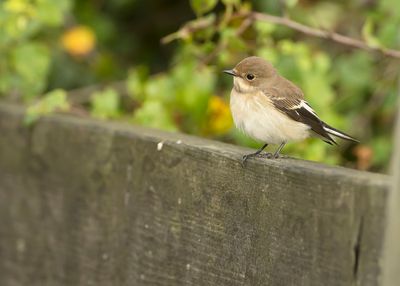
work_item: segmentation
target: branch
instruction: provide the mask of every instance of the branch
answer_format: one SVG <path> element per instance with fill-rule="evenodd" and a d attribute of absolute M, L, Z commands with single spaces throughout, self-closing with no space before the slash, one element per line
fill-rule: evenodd
<path fill-rule="evenodd" d="M 252 19 L 256 21 L 262 21 L 285 26 L 305 34 L 312 36 L 326 39 L 348 46 L 355 48 L 361 49 L 372 52 L 378 52 L 386 56 L 400 59 L 400 51 L 396 50 L 378 47 L 374 47 L 369 45 L 363 41 L 352 38 L 333 32 L 326 31 L 315 28 L 310 27 L 291 20 L 287 18 L 275 16 L 267 14 L 256 12 L 252 12 L 244 16 Z"/>
<path fill-rule="evenodd" d="M 191 21 L 187 23 L 177 31 L 162 38 L 160 41 L 163 44 L 167 44 L 175 40 L 179 39 L 183 39 L 187 38 L 194 32 L 205 29 L 215 24 L 215 18 L 212 14 L 211 16 L 201 18 Z"/>
<path fill-rule="evenodd" d="M 334 32 L 319 29 L 307 26 L 284 17 L 275 16 L 268 14 L 257 12 L 250 12 L 246 13 L 241 13 L 233 14 L 228 21 L 231 21 L 238 18 L 244 18 L 244 23 L 239 28 L 237 32 L 238 37 L 255 21 L 262 21 L 284 26 L 305 34 L 311 36 L 326 39 L 347 46 L 372 52 L 376 52 L 388 57 L 400 59 L 400 50 L 388 49 L 388 48 L 372 46 L 361 40 L 356 39 Z M 215 17 L 207 17 L 192 21 L 185 25 L 175 33 L 166 36 L 160 41 L 164 44 L 168 43 L 174 40 L 188 37 L 192 33 L 207 28 L 215 24 Z"/>

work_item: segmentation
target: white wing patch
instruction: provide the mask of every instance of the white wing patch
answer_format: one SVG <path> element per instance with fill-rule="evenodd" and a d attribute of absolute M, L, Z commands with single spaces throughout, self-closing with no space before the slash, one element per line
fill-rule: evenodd
<path fill-rule="evenodd" d="M 319 118 L 315 112 L 307 102 L 303 100 L 301 100 L 300 103 L 289 108 L 287 109 L 294 110 L 303 108 L 318 118 Z M 298 114 L 297 110 L 296 112 L 295 110 L 296 114 Z"/>
<path fill-rule="evenodd" d="M 307 111 L 311 113 L 317 117 L 318 117 L 314 110 L 311 107 L 306 101 L 302 100 L 300 104 L 300 108 L 302 107 L 306 109 Z"/>

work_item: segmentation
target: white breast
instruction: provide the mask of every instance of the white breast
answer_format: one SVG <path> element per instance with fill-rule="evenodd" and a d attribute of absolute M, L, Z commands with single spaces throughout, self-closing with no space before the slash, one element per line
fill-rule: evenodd
<path fill-rule="evenodd" d="M 310 135 L 310 127 L 302 123 L 292 120 L 287 116 L 272 106 L 272 103 L 267 96 L 258 91 L 251 93 L 237 92 L 234 88 L 231 93 L 230 104 L 232 114 L 236 127 L 238 128 L 251 137 L 262 142 L 272 144 L 279 144 L 285 142 L 302 140 L 306 138 Z"/>

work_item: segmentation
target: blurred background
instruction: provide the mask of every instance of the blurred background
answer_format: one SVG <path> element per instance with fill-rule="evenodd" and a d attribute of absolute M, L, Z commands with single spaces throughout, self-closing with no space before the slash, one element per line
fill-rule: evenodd
<path fill-rule="evenodd" d="M 399 58 L 386 56 L 381 53 L 362 50 L 294 30 L 286 26 L 252 19 L 249 15 L 253 11 L 290 19 L 305 25 L 327 31 L 336 32 L 364 42 L 372 48 L 400 49 L 400 3 L 396 0 L 350 0 L 334 1 L 304 0 L 255 0 L 251 1 L 229 0 L 152 1 L 138 0 L 57 0 L 1 0 L 0 8 L 0 100 L 27 105 L 26 124 L 33 124 L 40 116 L 54 112 L 61 112 L 83 117 L 90 116 L 106 120 L 117 120 L 172 131 L 178 131 L 223 141 L 258 148 L 260 144 L 249 139 L 233 127 L 229 107 L 229 96 L 233 78 L 221 73 L 223 69 L 230 68 L 247 55 L 258 55 L 272 62 L 282 74 L 301 87 L 307 99 L 324 121 L 358 138 L 362 143 L 357 145 L 341 141 L 339 146 L 330 146 L 317 139 L 309 139 L 303 142 L 288 144 L 282 153 L 297 157 L 364 170 L 387 173 L 392 147 L 392 131 L 398 97 Z"/>

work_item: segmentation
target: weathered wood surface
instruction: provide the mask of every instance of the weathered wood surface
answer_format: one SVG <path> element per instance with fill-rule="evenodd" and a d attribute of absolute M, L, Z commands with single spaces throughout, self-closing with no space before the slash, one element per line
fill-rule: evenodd
<path fill-rule="evenodd" d="M 392 187 L 391 191 L 387 197 L 387 225 L 385 233 L 385 240 L 384 253 L 382 261 L 382 265 L 383 273 L 381 278 L 382 286 L 396 286 L 400 285 L 400 106 L 399 104 L 394 144 L 395 148 L 392 159 L 392 175 L 393 173 Z M 400 94 L 400 79 L 399 81 L 399 96 Z"/>
<path fill-rule="evenodd" d="M 60 285 L 230 285 L 308 285 L 376 285 L 381 271 L 379 264 L 383 241 L 385 206 L 389 185 L 387 176 L 361 172 L 292 159 L 266 160 L 258 159 L 250 160 L 244 169 L 240 163 L 241 156 L 250 150 L 230 145 L 178 134 L 172 134 L 135 127 L 64 116 L 47 117 L 29 129 L 21 126 L 22 114 L 21 109 L 0 104 L 0 286 L 29 285 L 51 286 Z"/>

